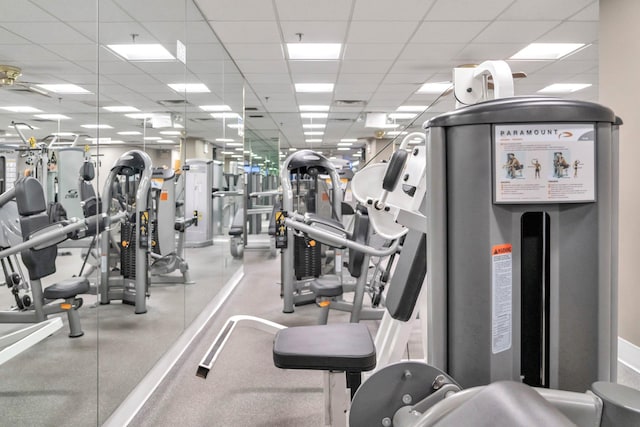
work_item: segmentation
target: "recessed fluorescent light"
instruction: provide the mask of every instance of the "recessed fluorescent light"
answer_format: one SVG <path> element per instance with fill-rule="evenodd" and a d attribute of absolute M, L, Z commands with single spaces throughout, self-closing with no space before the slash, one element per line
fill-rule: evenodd
<path fill-rule="evenodd" d="M 295 88 L 296 92 L 320 93 L 328 92 L 332 92 L 334 87 L 334 83 L 296 83 Z"/>
<path fill-rule="evenodd" d="M 131 135 L 141 135 L 141 132 L 137 131 L 120 131 L 122 132 L 117 132 L 118 135 L 128 136 Z"/>
<path fill-rule="evenodd" d="M 322 142 L 322 139 L 305 139 L 305 142 L 310 143 L 317 143 Z"/>
<path fill-rule="evenodd" d="M 215 140 L 218 142 L 234 142 L 234 139 L 226 138 L 216 138 Z"/>
<path fill-rule="evenodd" d="M 508 59 L 517 60 L 553 60 L 561 58 L 581 48 L 586 45 L 579 43 L 532 43 L 515 54 Z"/>
<path fill-rule="evenodd" d="M 415 113 L 390 113 L 389 115 L 388 113 L 388 118 L 398 120 L 406 120 L 415 118 L 418 115 Z"/>
<path fill-rule="evenodd" d="M 339 43 L 287 43 L 287 47 L 289 59 L 294 60 L 332 60 L 339 59 L 342 45 Z"/>
<path fill-rule="evenodd" d="M 128 114 L 125 114 L 125 117 L 136 119 L 149 119 L 153 118 L 154 114 L 152 113 L 132 113 Z"/>
<path fill-rule="evenodd" d="M 233 158 L 242 158 L 243 156 L 238 154 L 234 154 L 230 156 Z"/>
<path fill-rule="evenodd" d="M 67 116 L 60 114 L 35 114 L 34 117 L 46 120 L 66 120 L 71 118 Z"/>
<path fill-rule="evenodd" d="M 106 106 L 102 108 L 104 109 L 111 112 L 125 113 L 136 112 L 141 111 L 137 108 L 132 106 Z"/>
<path fill-rule="evenodd" d="M 244 151 L 243 147 L 238 147 L 233 150 L 237 151 Z"/>
<path fill-rule="evenodd" d="M 227 142 L 225 145 L 229 147 L 243 147 L 243 143 L 241 142 Z M 232 139 L 231 141 L 233 141 Z"/>
<path fill-rule="evenodd" d="M 440 94 L 447 90 L 452 86 L 452 82 L 435 82 L 431 83 L 426 83 L 422 85 L 420 89 L 418 89 L 417 93 Z"/>
<path fill-rule="evenodd" d="M 149 136 L 151 137 L 144 137 L 144 140 L 153 141 L 159 140 L 163 138 L 157 137 Z"/>
<path fill-rule="evenodd" d="M 76 134 L 72 132 L 54 132 L 56 133 L 52 133 L 52 135 L 57 136 L 75 136 Z M 4 135 L 7 136 L 11 136 L 13 135 L 7 134 Z"/>
<path fill-rule="evenodd" d="M 321 131 L 307 131 L 302 133 L 304 133 L 304 135 L 311 136 L 318 135 L 322 135 L 325 133 Z"/>
<path fill-rule="evenodd" d="M 124 141 L 118 140 L 112 140 L 111 138 L 105 137 L 103 138 L 85 138 L 85 141 L 88 141 L 93 143 L 94 144 L 98 143 L 99 144 L 124 144 Z"/>
<path fill-rule="evenodd" d="M 81 125 L 81 127 L 89 129 L 112 129 L 112 126 L 111 126 L 107 124 L 84 124 L 86 125 Z"/>
<path fill-rule="evenodd" d="M 351 142 L 340 142 L 336 145 L 341 146 L 351 146 L 354 144 Z"/>
<path fill-rule="evenodd" d="M 28 106 L 9 106 L 7 107 L 0 107 L 0 109 L 16 113 L 38 113 L 43 111 L 36 108 Z"/>
<path fill-rule="evenodd" d="M 425 111 L 428 107 L 429 106 L 417 105 L 408 105 L 404 106 L 401 106 L 396 109 L 397 112 L 415 112 L 417 113 Z"/>
<path fill-rule="evenodd" d="M 15 129 L 16 127 L 19 129 L 34 130 L 38 130 L 39 128 L 35 126 L 31 125 L 19 124 L 15 124 L 15 126 L 13 125 L 9 125 L 8 128 L 11 129 Z"/>
<path fill-rule="evenodd" d="M 61 94 L 90 94 L 91 92 L 77 85 L 73 84 L 40 84 L 36 86 L 43 88 L 48 91 Z"/>
<path fill-rule="evenodd" d="M 241 123 L 230 123 L 232 124 L 227 124 L 227 127 L 234 129 L 243 129 L 244 127 L 245 126 Z"/>
<path fill-rule="evenodd" d="M 157 143 L 176 143 L 176 141 L 175 140 L 165 139 L 161 139 L 154 141 Z"/>
<path fill-rule="evenodd" d="M 129 61 L 168 61 L 175 60 L 175 57 L 165 48 L 160 44 L 111 44 L 106 47 L 119 56 Z"/>
<path fill-rule="evenodd" d="M 340 151 L 349 151 L 352 149 L 348 147 L 338 147 L 337 150 Z"/>
<path fill-rule="evenodd" d="M 176 83 L 167 85 L 176 92 L 195 93 L 208 93 L 210 92 L 209 88 L 205 85 L 201 83 Z"/>
<path fill-rule="evenodd" d="M 310 112 L 306 113 L 301 113 L 301 118 L 314 118 L 323 119 L 328 117 L 328 113 L 317 113 Z"/>
<path fill-rule="evenodd" d="M 160 131 L 159 134 L 164 135 L 170 135 L 177 136 L 181 134 L 181 132 L 179 131 Z"/>
<path fill-rule="evenodd" d="M 339 140 L 341 141 L 339 142 L 347 142 L 351 143 L 353 142 L 357 142 L 358 140 L 354 138 L 344 138 Z"/>
<path fill-rule="evenodd" d="M 238 113 L 232 112 L 220 112 L 218 113 L 210 113 L 213 118 L 234 119 L 241 119 L 241 117 Z"/>
<path fill-rule="evenodd" d="M 303 128 L 308 129 L 324 129 L 326 126 L 326 124 L 303 124 Z"/>
<path fill-rule="evenodd" d="M 308 111 L 329 111 L 330 107 L 329 105 L 299 105 L 299 108 L 301 112 Z"/>
<path fill-rule="evenodd" d="M 232 151 L 221 151 L 221 154 L 226 155 L 235 155 L 236 153 Z"/>
<path fill-rule="evenodd" d="M 538 91 L 538 93 L 570 93 L 578 91 L 586 88 L 592 86 L 591 84 L 579 84 L 565 83 L 563 84 L 559 83 L 557 84 L 553 84 L 546 87 Z"/>
<path fill-rule="evenodd" d="M 217 112 L 232 111 L 230 106 L 226 105 L 203 105 L 198 107 L 201 109 L 207 112 Z"/>
<path fill-rule="evenodd" d="M 297 148 L 293 147 L 291 147 L 290 146 L 289 151 L 297 151 Z"/>

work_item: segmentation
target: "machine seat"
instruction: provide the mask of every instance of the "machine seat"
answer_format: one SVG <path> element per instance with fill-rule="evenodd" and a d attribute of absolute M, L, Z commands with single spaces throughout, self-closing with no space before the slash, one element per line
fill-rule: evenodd
<path fill-rule="evenodd" d="M 343 288 L 340 279 L 337 275 L 326 275 L 315 279 L 311 282 L 310 287 L 311 291 L 318 297 L 334 297 L 339 296 L 343 294 Z"/>
<path fill-rule="evenodd" d="M 241 236 L 243 232 L 243 228 L 244 214 L 243 208 L 239 208 L 236 213 L 234 217 L 231 225 L 229 229 L 229 236 Z"/>
<path fill-rule="evenodd" d="M 90 286 L 88 279 L 84 277 L 72 277 L 56 283 L 45 288 L 43 292 L 44 299 L 65 299 L 73 297 L 79 294 L 88 293 Z"/>
<path fill-rule="evenodd" d="M 335 324 L 293 327 L 281 330 L 275 336 L 273 348 L 273 357 L 275 366 L 284 369 L 303 369 L 333 371 L 340 371 L 355 373 L 372 370 L 376 364 L 376 352 L 373 340 L 366 325 L 357 323 L 347 323 L 345 324 Z"/>

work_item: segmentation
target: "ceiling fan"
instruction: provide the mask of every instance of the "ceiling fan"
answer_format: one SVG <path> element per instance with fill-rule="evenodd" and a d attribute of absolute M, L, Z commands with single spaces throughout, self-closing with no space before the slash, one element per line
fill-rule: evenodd
<path fill-rule="evenodd" d="M 30 92 L 35 93 L 47 97 L 51 97 L 48 92 L 37 87 L 36 83 L 19 81 L 17 80 L 22 74 L 21 68 L 14 66 L 0 64 L 0 88 L 7 87 L 11 87 L 13 91 Z"/>

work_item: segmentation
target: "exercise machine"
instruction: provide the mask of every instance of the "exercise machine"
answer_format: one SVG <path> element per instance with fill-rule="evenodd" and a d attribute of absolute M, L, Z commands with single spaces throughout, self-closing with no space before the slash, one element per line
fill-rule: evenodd
<path fill-rule="evenodd" d="M 105 181 L 102 197 L 102 208 L 104 213 L 109 213 L 113 210 L 123 213 L 125 217 L 120 224 L 120 236 L 117 240 L 115 228 L 107 227 L 102 233 L 100 239 L 100 269 L 99 298 L 100 304 L 108 304 L 112 301 L 119 300 L 126 304 L 134 305 L 136 314 L 147 313 L 146 301 L 150 279 L 149 274 L 149 257 L 153 244 L 153 232 L 152 227 L 155 220 L 155 212 L 152 208 L 152 166 L 150 157 L 144 151 L 132 150 L 121 155 L 110 171 Z"/>
<path fill-rule="evenodd" d="M 185 243 L 185 247 L 203 247 L 213 245 L 214 222 L 213 213 L 213 199 L 212 197 L 214 165 L 212 160 L 194 159 L 188 159 L 183 170 L 185 177 L 185 212 L 194 213 L 197 217 L 197 225 L 190 227 L 186 230 Z"/>

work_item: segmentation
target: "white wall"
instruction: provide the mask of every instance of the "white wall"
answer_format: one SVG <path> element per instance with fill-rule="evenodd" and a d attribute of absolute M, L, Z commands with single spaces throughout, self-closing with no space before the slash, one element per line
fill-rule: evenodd
<path fill-rule="evenodd" d="M 121 146 L 102 146 L 100 149 L 100 155 L 97 159 L 98 163 L 98 167 L 96 171 L 98 178 L 98 188 L 101 193 L 104 186 L 104 182 L 108 175 L 110 170 L 121 154 L 132 149 L 131 147 Z M 171 150 L 160 150 L 147 148 L 146 153 L 150 156 L 153 166 L 157 167 L 165 165 L 169 167 L 173 167 Z M 95 162 L 97 150 L 93 149 L 90 151 Z"/>

